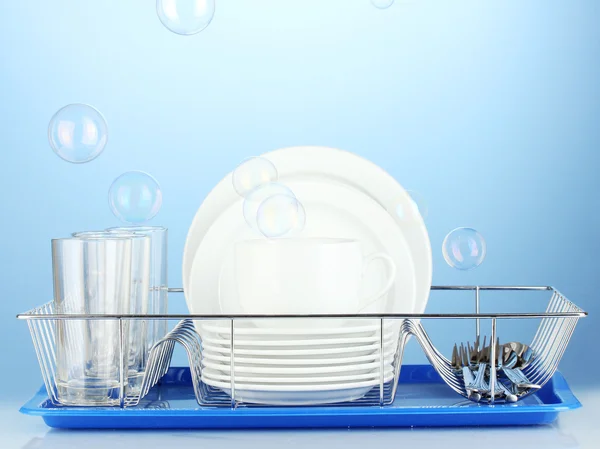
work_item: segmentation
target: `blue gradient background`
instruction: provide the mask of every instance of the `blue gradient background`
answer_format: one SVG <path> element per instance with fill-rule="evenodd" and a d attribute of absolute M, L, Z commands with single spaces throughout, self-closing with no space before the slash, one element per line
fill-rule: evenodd
<path fill-rule="evenodd" d="M 170 285 L 180 287 L 182 250 L 188 226 L 207 192 L 243 158 L 286 146 L 313 144 L 342 148 L 366 157 L 388 170 L 401 184 L 426 198 L 436 284 L 552 284 L 593 315 L 580 323 L 561 368 L 573 384 L 596 384 L 600 358 L 589 352 L 598 341 L 598 284 L 600 244 L 599 178 L 600 119 L 600 3 L 596 0 L 398 0 L 390 10 L 377 10 L 366 0 L 218 0 L 215 21 L 201 34 L 186 38 L 171 33 L 158 21 L 153 1 L 20 0 L 0 2 L 0 154 L 2 203 L 0 276 L 3 288 L 0 304 L 0 385 L 4 385 L 2 398 L 27 399 L 42 383 L 26 324 L 15 319 L 16 314 L 52 299 L 50 239 L 70 232 L 119 224 L 106 205 L 110 182 L 125 170 L 144 170 L 155 176 L 163 187 L 164 207 L 152 223 L 170 227 Z M 106 116 L 110 132 L 108 147 L 96 161 L 75 166 L 59 159 L 47 145 L 48 119 L 61 107 L 74 101 L 92 104 Z M 475 226 L 488 240 L 488 257 L 480 269 L 460 273 L 445 265 L 440 248 L 445 234 L 457 226 Z M 182 298 L 172 300 L 174 312 L 186 311 Z M 583 356 L 589 360 L 588 370 L 576 364 Z"/>

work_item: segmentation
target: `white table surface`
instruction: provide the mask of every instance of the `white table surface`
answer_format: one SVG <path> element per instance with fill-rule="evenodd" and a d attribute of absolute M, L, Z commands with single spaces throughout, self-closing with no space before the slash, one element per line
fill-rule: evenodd
<path fill-rule="evenodd" d="M 564 413 L 554 424 L 546 426 L 493 428 L 466 428 L 372 429 L 306 430 L 251 430 L 229 431 L 218 430 L 210 431 L 177 430 L 137 431 L 76 431 L 54 430 L 47 427 L 39 417 L 21 415 L 17 410 L 22 404 L 15 402 L 5 402 L 0 405 L 0 448 L 47 449 L 66 448 L 99 449 L 165 448 L 170 449 L 198 448 L 211 449 L 338 449 L 369 449 L 410 447 L 416 449 L 464 449 L 476 442 L 482 443 L 478 447 L 484 449 L 528 449 L 533 448 L 556 449 L 571 448 L 600 449 L 600 389 L 589 389 L 573 390 L 585 407 L 578 410 Z"/>

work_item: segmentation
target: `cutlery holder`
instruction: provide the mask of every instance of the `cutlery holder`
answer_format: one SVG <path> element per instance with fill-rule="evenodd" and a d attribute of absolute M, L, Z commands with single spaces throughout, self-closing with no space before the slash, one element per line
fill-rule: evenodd
<path fill-rule="evenodd" d="M 276 402 L 257 404 L 245 400 L 242 383 L 237 382 L 236 361 L 236 325 L 242 321 L 252 319 L 301 319 L 313 320 L 317 318 L 367 320 L 379 324 L 379 347 L 373 354 L 373 359 L 381 363 L 374 369 L 371 383 L 365 383 L 367 392 L 358 399 L 341 403 L 331 400 L 337 406 L 369 405 L 382 406 L 394 403 L 406 343 L 412 335 L 419 342 L 431 364 L 449 387 L 464 397 L 468 396 L 463 382 L 450 362 L 434 344 L 425 330 L 431 321 L 454 320 L 474 324 L 476 337 L 481 335 L 481 322 L 490 321 L 490 341 L 497 341 L 499 323 L 509 320 L 523 323 L 532 320 L 540 320 L 530 346 L 535 355 L 533 362 L 522 371 L 532 381 L 542 387 L 551 378 L 557 368 L 579 319 L 588 314 L 551 287 L 478 287 L 474 286 L 454 287 L 435 287 L 431 290 L 448 296 L 451 291 L 473 294 L 475 313 L 401 314 L 282 316 L 254 315 L 224 316 L 172 315 L 110 315 L 56 314 L 52 302 L 17 316 L 27 321 L 49 398 L 53 404 L 60 405 L 56 383 L 56 325 L 61 320 L 117 320 L 119 324 L 121 349 L 120 386 L 120 407 L 134 407 L 166 373 L 176 344 L 182 345 L 186 351 L 192 375 L 194 393 L 199 404 L 221 407 L 280 405 Z M 140 393 L 129 394 L 126 387 L 125 324 L 128 320 L 164 320 L 175 324 L 172 330 L 151 348 Z M 202 341 L 194 326 L 194 319 L 226 322 L 229 330 L 230 359 L 229 363 L 230 375 L 227 388 L 216 388 L 205 383 L 202 376 L 203 370 Z M 507 294 L 517 292 L 528 295 L 535 291 L 548 295 L 545 312 L 516 312 L 480 313 L 480 295 L 489 290 Z M 384 339 L 384 331 L 391 321 L 398 338 Z M 388 354 L 392 354 L 390 376 L 385 367 Z M 170 289 L 169 293 L 182 293 L 182 289 Z M 324 395 L 318 403 L 322 405 L 328 400 Z M 534 393 L 528 390 L 523 396 Z"/>

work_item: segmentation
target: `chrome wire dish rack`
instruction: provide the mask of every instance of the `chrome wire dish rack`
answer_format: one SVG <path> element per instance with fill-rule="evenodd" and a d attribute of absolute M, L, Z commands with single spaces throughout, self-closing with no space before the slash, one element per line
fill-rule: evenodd
<path fill-rule="evenodd" d="M 246 400 L 243 383 L 236 381 L 236 340 L 240 340 L 236 327 L 241 321 L 279 319 L 326 319 L 367 320 L 378 325 L 379 346 L 371 355 L 373 361 L 379 361 L 379 366 L 372 371 L 373 377 L 367 393 L 355 400 L 343 402 L 331 402 L 337 406 L 386 406 L 397 400 L 396 395 L 406 344 L 412 336 L 420 345 L 430 363 L 448 386 L 458 394 L 466 398 L 470 396 L 460 369 L 444 353 L 450 353 L 450 348 L 444 348 L 444 343 L 457 342 L 465 334 L 472 342 L 480 338 L 484 325 L 491 342 L 497 341 L 499 334 L 498 327 L 509 320 L 517 320 L 530 326 L 511 326 L 517 328 L 534 326 L 534 336 L 527 341 L 534 355 L 533 361 L 522 369 L 524 375 L 540 388 L 553 377 L 579 320 L 588 314 L 552 287 L 498 286 L 433 286 L 431 292 L 449 296 L 454 292 L 468 295 L 467 301 L 475 312 L 467 313 L 329 315 L 123 315 L 57 314 L 51 302 L 16 317 L 27 321 L 49 399 L 54 405 L 61 405 L 57 395 L 56 374 L 56 324 L 64 320 L 119 320 L 121 355 L 119 403 L 121 407 L 134 407 L 169 370 L 175 346 L 179 344 L 185 349 L 192 376 L 194 394 L 199 405 L 230 408 L 281 405 L 276 402 L 257 404 Z M 174 328 L 151 348 L 141 387 L 134 395 L 126 387 L 125 324 L 130 320 L 167 320 Z M 206 383 L 203 377 L 203 345 L 194 323 L 199 321 L 226 323 L 229 353 L 229 379 L 227 388 L 216 388 Z M 503 295 L 543 295 L 544 311 L 533 311 L 528 301 L 524 299 L 495 301 L 493 307 L 507 306 L 510 311 L 481 313 L 481 298 L 495 291 Z M 468 328 L 463 325 L 450 339 L 446 328 L 441 344 L 437 345 L 425 329 L 448 320 L 456 320 L 474 324 Z M 392 327 L 395 333 L 392 339 L 384 338 L 384 330 Z M 490 360 L 496 360 L 497 348 L 493 343 L 490 347 Z M 495 380 L 498 368 L 495 363 L 490 363 L 489 370 Z M 534 393 L 535 388 L 519 392 L 519 399 Z M 489 403 L 497 401 L 492 381 Z M 392 376 L 385 366 L 391 353 Z M 170 294 L 182 294 L 182 288 L 170 288 Z"/>

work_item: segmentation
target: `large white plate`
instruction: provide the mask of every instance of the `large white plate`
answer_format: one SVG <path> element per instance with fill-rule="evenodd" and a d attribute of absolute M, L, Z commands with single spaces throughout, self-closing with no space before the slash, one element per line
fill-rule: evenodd
<path fill-rule="evenodd" d="M 365 373 L 358 374 L 352 373 L 350 374 L 344 373 L 326 376 L 322 375 L 304 375 L 297 377 L 285 377 L 274 375 L 269 376 L 267 374 L 259 376 L 245 375 L 235 375 L 235 382 L 261 384 L 267 384 L 304 385 L 308 384 L 336 382 L 343 383 L 371 380 L 375 380 L 379 378 L 379 374 L 372 371 Z M 202 379 L 212 379 L 217 381 L 230 382 L 231 376 L 221 370 L 207 368 L 202 371 Z M 393 374 L 392 368 L 388 367 L 385 372 L 385 376 L 389 376 Z"/>
<path fill-rule="evenodd" d="M 424 223 L 420 219 L 406 220 L 397 215 L 397 210 L 412 210 L 413 203 L 406 191 L 388 174 L 378 166 L 354 154 L 334 149 L 322 147 L 295 147 L 274 151 L 264 155 L 276 165 L 282 181 L 297 178 L 323 177 L 334 180 L 367 196 L 387 212 L 394 221 L 405 238 L 415 267 L 416 295 L 412 312 L 421 313 L 425 310 L 431 283 L 432 266 L 431 259 L 431 247 Z M 192 266 L 198 250 L 207 237 L 207 233 L 221 214 L 235 203 L 239 204 L 238 213 L 241 218 L 241 200 L 232 186 L 230 173 L 211 192 L 200 207 L 189 230 L 184 250 L 183 265 L 183 282 L 188 306 L 192 313 L 205 313 L 205 310 L 195 311 L 199 307 L 190 301 L 190 280 L 192 276 Z M 222 247 L 210 256 L 215 267 L 221 267 Z M 218 274 L 213 272 L 209 276 L 217 283 Z M 205 297 L 206 304 L 217 300 L 213 297 Z M 213 314 L 221 313 L 212 307 L 208 307 Z M 383 246 L 387 248 L 387 241 L 383 241 Z M 395 295 L 401 295 L 396 290 Z"/>
<path fill-rule="evenodd" d="M 353 356 L 331 357 L 319 359 L 309 358 L 297 358 L 269 357 L 265 358 L 248 356 L 235 356 L 235 366 L 283 366 L 312 366 L 335 365 L 344 365 L 366 363 L 380 360 L 379 350 L 373 353 L 362 356 Z M 202 353 L 203 359 L 214 361 L 218 363 L 230 363 L 231 359 L 230 354 L 219 353 L 204 349 Z M 385 362 L 392 361 L 397 348 L 390 347 L 384 351 Z"/>
<path fill-rule="evenodd" d="M 362 362 L 346 365 L 324 365 L 310 366 L 262 365 L 234 364 L 237 375 L 243 375 L 249 377 L 277 376 L 286 378 L 291 377 L 305 376 L 310 377 L 319 377 L 331 375 L 333 373 L 346 375 L 350 376 L 368 373 L 379 373 L 381 366 L 381 361 L 372 361 L 366 363 Z M 208 368 L 219 371 L 223 374 L 229 376 L 231 371 L 231 365 L 226 362 L 215 361 L 206 357 L 202 362 L 203 369 Z M 393 356 L 387 356 L 384 360 L 384 370 L 392 369 L 394 358 Z M 259 380 L 254 383 L 260 383 Z"/>
<path fill-rule="evenodd" d="M 265 366 L 258 367 L 252 366 L 234 366 L 236 373 L 239 374 L 245 373 L 250 374 L 278 374 L 288 376 L 305 374 L 309 375 L 329 373 L 336 373 L 359 374 L 369 372 L 378 372 L 381 366 L 381 362 L 373 362 L 369 363 L 364 363 L 353 365 L 337 365 L 301 367 L 280 366 L 276 367 L 272 366 L 265 367 Z M 202 368 L 210 368 L 218 370 L 230 369 L 230 365 L 226 365 L 222 363 L 214 363 L 208 360 L 202 359 Z M 391 364 L 384 368 L 391 368 Z"/>
<path fill-rule="evenodd" d="M 347 347 L 321 348 L 299 349 L 292 349 L 248 348 L 250 349 L 236 347 L 234 351 L 235 357 L 244 356 L 262 358 L 299 359 L 303 358 L 326 359 L 337 357 L 347 357 L 352 356 L 356 357 L 360 356 L 371 355 L 380 350 L 380 344 L 374 343 L 372 344 Z M 206 351 L 210 351 L 228 355 L 231 355 L 231 348 L 224 346 L 202 343 L 202 349 Z M 395 347 L 396 341 L 384 342 L 384 353 L 388 347 Z"/>
<path fill-rule="evenodd" d="M 378 343 L 382 339 L 377 335 L 373 335 L 369 337 L 349 338 L 333 338 L 302 340 L 254 340 L 234 339 L 234 346 L 237 348 L 262 348 L 267 347 L 269 348 L 282 347 L 288 348 L 293 350 L 298 349 L 317 349 L 342 346 L 348 347 L 371 343 Z M 229 338 L 220 338 L 211 334 L 202 333 L 202 343 L 207 344 L 218 345 L 229 348 L 232 344 Z M 389 332 L 383 335 L 385 341 L 391 341 L 394 337 L 394 332 Z"/>
<path fill-rule="evenodd" d="M 374 323 L 372 319 L 360 318 L 362 319 L 348 320 L 347 326 L 341 327 L 309 329 L 305 328 L 294 328 L 284 329 L 280 328 L 250 327 L 253 324 L 246 321 L 235 322 L 234 336 L 243 336 L 244 339 L 252 339 L 266 340 L 279 339 L 283 340 L 302 339 L 308 338 L 313 339 L 337 337 L 354 337 L 369 336 L 377 333 L 381 327 L 379 321 Z M 204 332 L 215 334 L 228 338 L 231 334 L 231 325 L 229 321 L 225 322 L 217 322 L 212 320 L 201 322 L 201 327 Z M 395 325 L 398 320 L 393 320 L 389 319 L 384 321 L 384 329 L 388 329 Z"/>
<path fill-rule="evenodd" d="M 236 384 L 235 393 L 235 398 L 240 401 L 252 403 L 275 405 L 312 405 L 345 402 L 359 399 L 380 383 L 379 379 L 360 382 L 332 384 L 292 385 L 294 386 L 259 384 Z M 208 379 L 202 379 L 205 384 L 221 389 L 231 396 L 231 383 Z M 388 382 L 393 378 L 393 374 L 384 377 L 384 383 Z"/>

